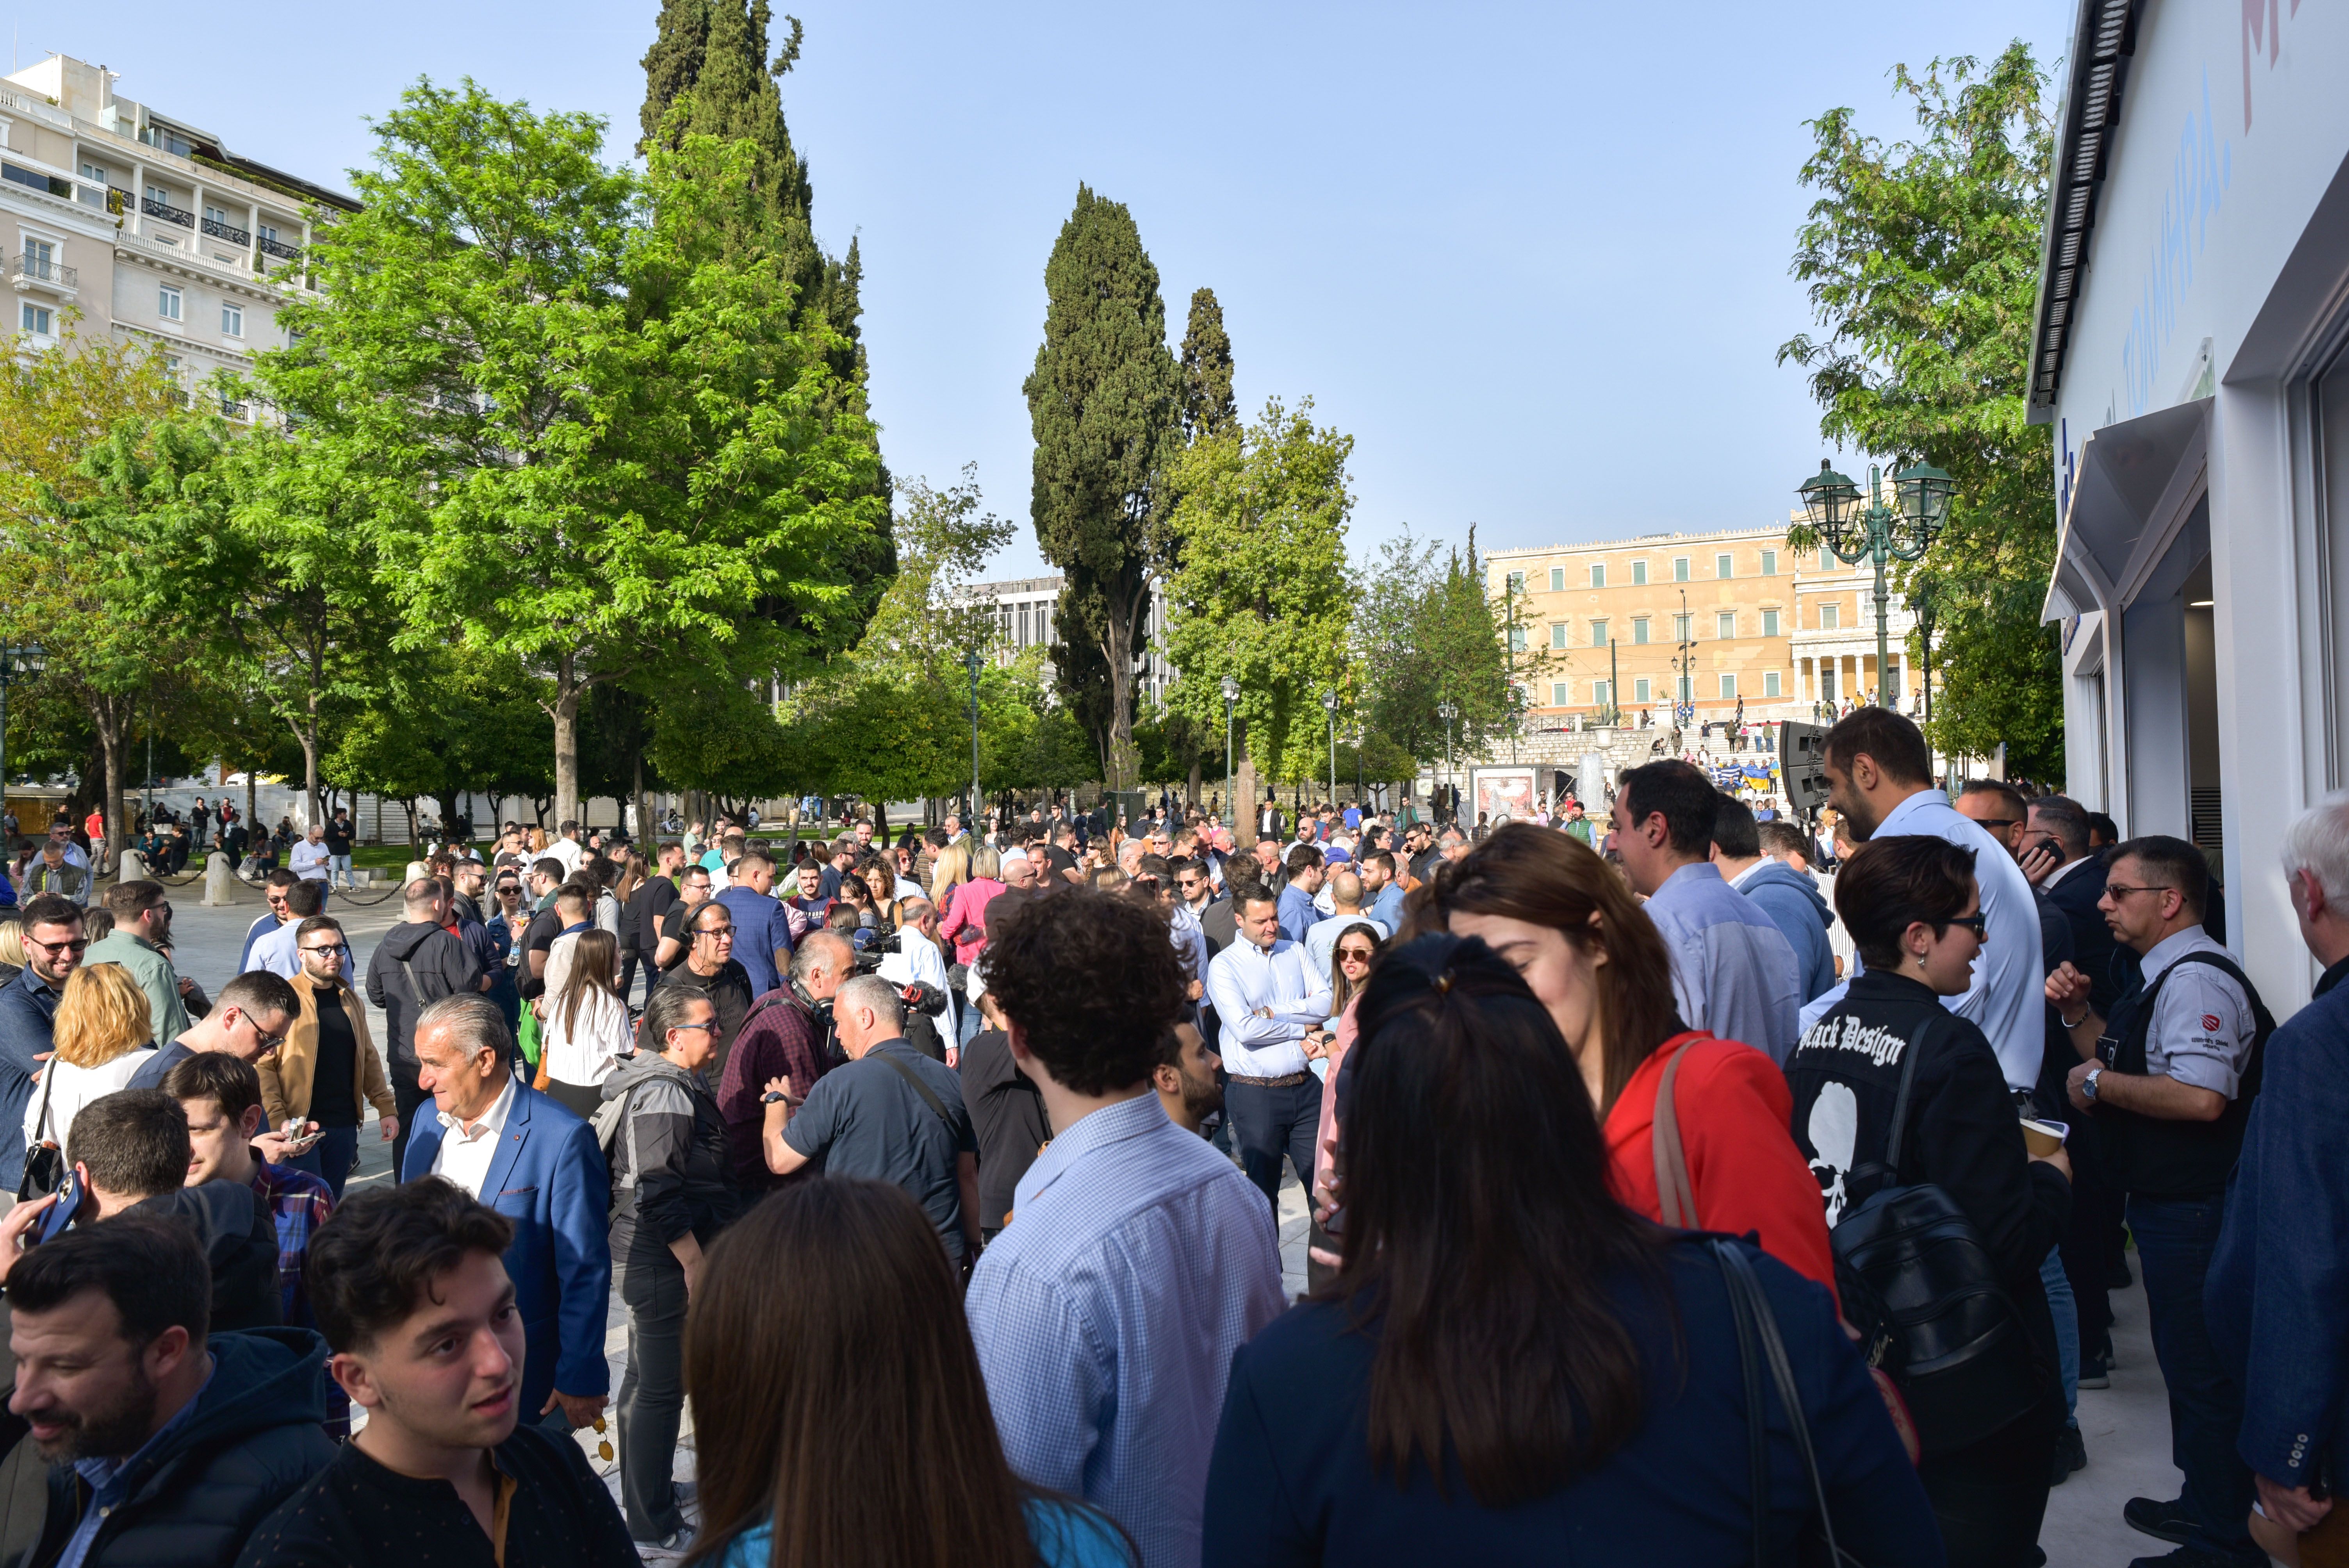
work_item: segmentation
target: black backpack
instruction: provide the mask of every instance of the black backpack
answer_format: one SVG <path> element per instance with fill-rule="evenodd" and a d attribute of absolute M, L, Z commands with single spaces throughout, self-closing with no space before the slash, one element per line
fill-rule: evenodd
<path fill-rule="evenodd" d="M 1926 1455 L 1952 1451 L 1989 1437 L 2027 1413 L 2045 1397 L 2046 1383 L 2016 1307 L 1975 1227 L 1941 1187 L 1930 1183 L 1898 1185 L 1898 1170 L 1916 1062 L 1928 1037 L 1947 1020 L 1930 1017 L 1905 1050 L 1885 1161 L 1853 1171 L 1853 1182 L 1873 1176 L 1885 1183 L 1852 1207 L 1830 1233 L 1844 1316 L 1861 1332 L 1864 1358 L 1891 1377 L 1907 1401 Z"/>

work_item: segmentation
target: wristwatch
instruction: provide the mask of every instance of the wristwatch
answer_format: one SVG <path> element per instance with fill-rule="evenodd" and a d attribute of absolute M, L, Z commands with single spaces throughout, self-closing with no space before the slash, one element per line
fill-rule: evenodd
<path fill-rule="evenodd" d="M 770 1090 L 761 1095 L 761 1104 L 771 1104 L 787 1102 L 787 1096 L 781 1091 L 775 1090 Z"/>
<path fill-rule="evenodd" d="M 2098 1081 L 2104 1068 L 2100 1067 L 2092 1068 L 2084 1077 L 2082 1086 L 2085 1098 L 2092 1104 L 2098 1100 Z"/>

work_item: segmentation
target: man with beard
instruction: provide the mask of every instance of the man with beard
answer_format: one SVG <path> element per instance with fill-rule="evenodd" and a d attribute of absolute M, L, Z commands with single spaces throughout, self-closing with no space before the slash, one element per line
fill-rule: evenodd
<path fill-rule="evenodd" d="M 640 1562 L 617 1507 L 574 1440 L 519 1420 L 525 1343 L 514 1287 L 501 1260 L 512 1237 L 512 1222 L 444 1181 L 422 1181 L 357 1192 L 313 1239 L 316 1313 L 332 1352 L 328 1372 L 367 1417 L 363 1429 L 310 1482 L 260 1525 L 241 1560 L 245 1568 L 424 1568 L 496 1562 L 505 1568 L 633 1568 Z"/>
<path fill-rule="evenodd" d="M 71 1230 L 16 1257 L 7 1279 L 17 1380 L 9 1405 L 51 1466 L 42 1536 L 23 1561 L 88 1568 L 164 1562 L 193 1568 L 230 1568 L 257 1524 L 331 1461 L 335 1451 L 322 1430 L 324 1347 L 308 1330 L 278 1328 L 208 1337 L 212 1274 L 192 1232 L 181 1220 L 131 1216 Z M 5 1243 L 13 1254 L 23 1232 L 12 1223 Z"/>
<path fill-rule="evenodd" d="M 191 1018 L 181 996 L 193 988 L 192 982 L 182 983 L 165 950 L 171 944 L 171 908 L 161 883 L 136 879 L 118 883 L 105 892 L 105 904 L 116 921 L 113 933 L 92 944 L 84 956 L 84 965 L 112 963 L 123 965 L 148 997 L 154 1039 L 169 1042 L 187 1031 Z"/>
<path fill-rule="evenodd" d="M 1187 1022 L 1177 1022 L 1163 1039 L 1158 1060 L 1153 1070 L 1152 1081 L 1161 1103 L 1174 1125 L 1204 1137 L 1206 1119 L 1223 1108 L 1224 1092 L 1216 1076 L 1222 1060 L 1206 1043 L 1198 1028 Z"/>

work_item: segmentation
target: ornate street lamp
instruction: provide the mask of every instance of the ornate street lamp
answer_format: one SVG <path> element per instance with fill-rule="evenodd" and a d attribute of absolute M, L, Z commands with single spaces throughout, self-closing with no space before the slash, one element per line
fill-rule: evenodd
<path fill-rule="evenodd" d="M 1898 695 L 1889 662 L 1888 565 L 1894 560 L 1911 562 L 1922 559 L 1941 531 L 1955 485 L 1950 474 L 1922 461 L 1893 476 L 1897 506 L 1884 503 L 1879 467 L 1870 464 L 1868 499 L 1863 504 L 1857 486 L 1823 459 L 1819 471 L 1798 487 L 1813 532 L 1823 549 L 1849 565 L 1871 561 L 1875 572 L 1874 596 L 1878 646 L 1878 700 L 1897 706 Z"/>
<path fill-rule="evenodd" d="M 1239 689 L 1237 681 L 1227 676 L 1221 678 L 1220 688 L 1226 711 L 1226 787 L 1224 798 L 1226 813 L 1230 820 L 1229 826 L 1237 843 L 1237 815 L 1234 793 L 1234 710 Z"/>
<path fill-rule="evenodd" d="M 1334 806 L 1338 799 L 1337 784 L 1337 769 L 1335 748 L 1335 721 L 1340 701 L 1335 690 L 1325 692 L 1321 702 L 1328 718 L 1330 758 L 1330 801 Z"/>
<path fill-rule="evenodd" d="M 1454 770 L 1453 738 L 1453 727 L 1459 715 L 1458 706 L 1447 698 L 1437 705 L 1437 713 L 1445 725 L 1445 783 L 1454 789 L 1454 810 L 1455 822 L 1457 819 L 1456 794 L 1456 782 L 1454 778 Z"/>
<path fill-rule="evenodd" d="M 46 670 L 46 651 L 39 643 L 17 645 L 0 645 L 0 811 L 5 810 L 6 698 L 8 690 L 13 685 L 39 676 Z M 0 845 L 0 849 L 13 849 L 13 845 Z"/>

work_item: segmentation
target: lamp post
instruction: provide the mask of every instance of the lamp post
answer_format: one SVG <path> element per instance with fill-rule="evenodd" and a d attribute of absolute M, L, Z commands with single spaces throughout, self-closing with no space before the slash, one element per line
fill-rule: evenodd
<path fill-rule="evenodd" d="M 1692 668 L 1692 622 L 1686 607 L 1686 590 L 1680 590 L 1681 610 L 1677 624 L 1678 633 L 1676 660 L 1679 670 L 1674 707 L 1676 726 L 1684 729 L 1694 718 Z"/>
<path fill-rule="evenodd" d="M 1931 718 L 1931 642 L 1937 614 L 1937 605 L 1930 585 L 1919 584 L 1908 596 L 1908 603 L 1920 633 L 1922 661 L 1922 697 L 1924 720 L 1929 726 Z"/>
<path fill-rule="evenodd" d="M 1237 806 L 1234 797 L 1234 710 L 1239 689 L 1237 681 L 1227 676 L 1221 678 L 1220 688 L 1226 711 L 1226 787 L 1224 798 L 1226 813 L 1230 819 L 1229 827 L 1237 836 Z"/>
<path fill-rule="evenodd" d="M 46 668 L 46 651 L 39 643 L 16 645 L 0 645 L 0 811 L 5 811 L 6 698 L 9 687 L 22 681 L 37 677 Z M 13 849 L 13 845 L 0 843 L 0 850 Z"/>
<path fill-rule="evenodd" d="M 981 664 L 980 656 L 976 650 L 967 652 L 966 661 L 970 681 L 969 705 L 972 742 L 972 769 L 971 820 L 975 836 L 980 810 L 980 759 L 978 686 Z"/>
<path fill-rule="evenodd" d="M 1330 757 L 1330 802 L 1334 806 L 1338 800 L 1337 781 L 1337 763 L 1335 748 L 1335 720 L 1340 700 L 1334 689 L 1324 693 L 1322 704 L 1328 717 Z"/>
<path fill-rule="evenodd" d="M 1455 822 L 1457 819 L 1456 801 L 1456 784 L 1453 779 L 1454 769 L 1453 738 L 1453 727 L 1459 714 L 1457 705 L 1447 698 L 1438 704 L 1437 710 L 1445 726 L 1445 783 L 1454 790 L 1454 806 Z"/>
<path fill-rule="evenodd" d="M 1797 488 L 1811 523 L 1824 549 L 1846 563 L 1873 562 L 1874 597 L 1878 647 L 1878 696 L 1879 703 L 1896 707 L 1899 695 L 1889 666 L 1888 565 L 1894 560 L 1911 562 L 1921 559 L 1940 535 L 1955 485 L 1948 472 L 1921 461 L 1893 476 L 1897 505 L 1887 505 L 1882 498 L 1880 468 L 1871 463 L 1868 472 L 1868 497 L 1863 504 L 1857 486 L 1823 459 L 1819 471 Z"/>

